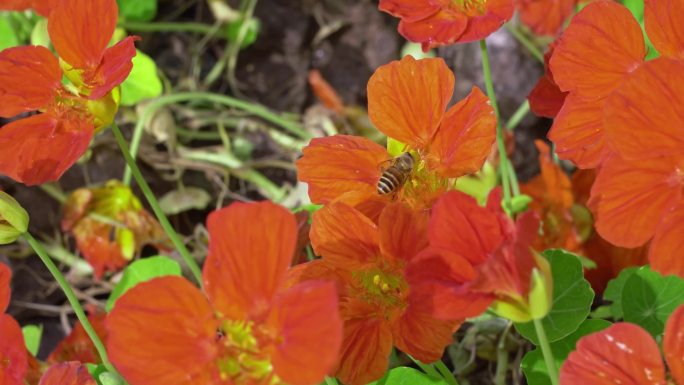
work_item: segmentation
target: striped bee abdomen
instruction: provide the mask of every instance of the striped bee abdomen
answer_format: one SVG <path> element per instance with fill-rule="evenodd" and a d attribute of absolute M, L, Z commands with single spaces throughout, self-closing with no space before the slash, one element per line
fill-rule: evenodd
<path fill-rule="evenodd" d="M 384 170 L 379 179 L 377 185 L 377 193 L 380 195 L 386 195 L 394 192 L 398 190 L 403 186 L 412 170 L 413 170 L 414 161 L 412 156 L 407 151 L 396 158 L 391 160 L 391 164 L 388 168 Z"/>

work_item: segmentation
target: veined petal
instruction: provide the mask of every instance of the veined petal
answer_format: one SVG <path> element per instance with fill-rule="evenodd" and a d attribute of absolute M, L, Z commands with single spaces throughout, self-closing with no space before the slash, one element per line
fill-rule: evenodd
<path fill-rule="evenodd" d="M 506 22 L 512 18 L 515 9 L 513 0 L 487 0 L 485 4 L 485 10 L 483 14 L 470 17 L 469 18 L 467 27 L 457 41 L 463 43 L 484 39 L 485 38 L 503 26 Z"/>
<path fill-rule="evenodd" d="M 591 101 L 583 100 L 572 92 L 565 100 L 564 104 L 557 116 L 548 134 L 548 138 L 556 145 L 556 152 L 560 158 L 570 160 L 580 168 L 595 168 L 611 153 L 605 142 L 604 115 L 604 100 Z"/>
<path fill-rule="evenodd" d="M 380 249 L 384 257 L 393 260 L 399 260 L 407 262 L 414 258 L 421 251 L 428 246 L 427 227 L 429 217 L 426 212 L 417 212 L 410 209 L 401 203 L 396 203 L 386 207 L 381 214 L 379 220 Z"/>
<path fill-rule="evenodd" d="M 664 367 L 657 344 L 649 334 L 641 328 L 633 324 L 625 323 L 617 323 L 602 331 L 581 338 L 577 344 L 577 350 L 571 353 L 561 368 L 560 373 L 560 385 L 569 385 L 585 384 L 598 385 L 613 385 L 617 383 L 624 385 L 665 385 L 665 379 Z"/>
<path fill-rule="evenodd" d="M 680 22 L 684 16 L 684 3 L 677 0 L 645 0 L 644 5 L 644 20 L 647 33 L 654 46 L 662 56 L 684 59 L 684 25 Z"/>
<path fill-rule="evenodd" d="M 6 49 L 0 52 L 0 117 L 11 117 L 20 113 L 35 110 L 46 107 L 55 98 L 57 89 L 60 87 L 62 75 L 58 59 L 46 48 L 42 46 L 20 46 Z"/>
<path fill-rule="evenodd" d="M 679 306 L 669 317 L 666 323 L 663 344 L 664 355 L 671 375 L 678 384 L 684 383 L 684 306 Z"/>
<path fill-rule="evenodd" d="M 10 283 L 11 281 L 12 273 L 9 267 L 5 263 L 0 263 L 0 314 L 3 314 L 6 310 L 9 304 L 11 295 Z"/>
<path fill-rule="evenodd" d="M 111 235 L 115 229 L 112 225 L 102 222 L 92 218 L 83 218 L 72 231 L 75 236 L 77 242 L 77 246 L 82 255 L 93 268 L 93 274 L 95 278 L 101 279 L 105 272 L 115 272 L 127 265 L 129 261 L 123 254 L 122 246 L 113 239 Z"/>
<path fill-rule="evenodd" d="M 297 236 L 297 225 L 293 214 L 284 208 L 268 201 L 256 203 L 234 203 L 227 207 L 213 212 L 208 216 L 207 225 L 209 233 L 209 253 L 203 269 L 204 289 L 215 309 L 231 319 L 240 319 L 265 315 L 276 292 L 284 282 L 287 269 L 293 259 Z"/>
<path fill-rule="evenodd" d="M 370 197 L 377 196 L 377 184 L 381 174 L 383 162 L 391 159 L 385 148 L 367 138 L 361 137 L 341 135 L 336 135 L 331 137 L 313 139 L 309 145 L 303 149 L 303 157 L 297 161 L 298 179 L 308 184 L 310 198 L 314 203 L 326 204 L 346 193 L 352 191 Z"/>
<path fill-rule="evenodd" d="M 342 340 L 342 321 L 338 312 L 337 292 L 333 283 L 321 281 L 308 281 L 290 288 L 277 296 L 267 322 L 276 330 L 280 341 L 274 348 L 271 358 L 275 373 L 286 383 L 294 385 L 313 385 L 321 383 L 336 364 Z"/>
<path fill-rule="evenodd" d="M 389 358 L 393 344 L 391 331 L 388 325 L 378 318 L 356 318 L 344 321 L 344 335 L 340 357 L 340 363 L 337 370 L 336 375 L 344 384 L 353 385 L 364 385 L 381 378 L 388 368 Z"/>
<path fill-rule="evenodd" d="M 574 12 L 578 0 L 518 0 L 518 9 L 520 13 L 520 19 L 526 25 L 537 35 L 555 35 L 560 32 L 564 23 Z"/>
<path fill-rule="evenodd" d="M 0 10 L 7 11 L 22 11 L 31 8 L 33 0 L 0 0 Z"/>
<path fill-rule="evenodd" d="M 341 203 L 332 203 L 322 208 L 314 213 L 310 235 L 312 245 L 317 254 L 334 267 L 344 270 L 353 271 L 376 259 L 380 256 L 380 237 L 378 227 L 368 218 L 356 209 Z"/>
<path fill-rule="evenodd" d="M 438 128 L 454 89 L 454 76 L 441 57 L 416 60 L 409 55 L 398 61 L 394 61 L 377 69 L 368 82 L 368 105 L 369 117 L 376 127 L 388 136 L 408 145 L 414 149 L 425 148 Z"/>
<path fill-rule="evenodd" d="M 411 22 L 427 18 L 440 10 L 439 5 L 429 0 L 380 0 L 379 7 L 380 10 L 386 12 L 407 22 Z"/>
<path fill-rule="evenodd" d="M 118 8 L 116 0 L 62 0 L 52 11 L 48 19 L 48 31 L 54 47 L 61 59 L 73 67 L 79 69 L 94 69 L 99 66 L 106 48 L 114 32 L 118 18 Z"/>
<path fill-rule="evenodd" d="M 0 173 L 27 185 L 35 185 L 59 179 L 63 173 L 75 163 L 87 149 L 93 134 L 92 124 L 86 121 L 78 120 L 59 120 L 49 114 L 39 114 L 12 122 L 0 128 L 0 146 L 3 150 L 0 154 Z"/>
<path fill-rule="evenodd" d="M 646 50 L 641 28 L 628 9 L 614 1 L 602 0 L 591 3 L 575 16 L 563 34 L 550 62 L 555 81 L 563 91 L 572 91 L 582 98 L 589 100 L 598 100 L 605 97 L 618 87 L 623 79 L 643 62 Z"/>
<path fill-rule="evenodd" d="M 496 117 L 487 97 L 478 87 L 473 87 L 469 95 L 447 111 L 445 116 L 429 147 L 428 164 L 444 177 L 449 178 L 456 178 L 460 176 L 477 172 L 482 166 L 485 160 L 490 153 L 492 145 L 496 138 Z"/>
<path fill-rule="evenodd" d="M 82 324 L 77 322 L 69 335 L 59 342 L 55 348 L 50 354 L 47 359 L 47 363 L 57 363 L 71 361 L 77 361 L 83 363 L 92 363 L 96 364 L 101 363 L 101 359 L 92 341 L 86 332 Z M 102 341 L 106 341 L 107 337 L 105 326 L 106 313 L 102 312 L 94 312 L 89 315 L 88 319 L 93 328 Z"/>
<path fill-rule="evenodd" d="M 442 10 L 438 11 L 422 19 L 402 19 L 399 24 L 398 29 L 400 34 L 410 41 L 421 43 L 423 50 L 425 51 L 438 46 L 456 43 L 468 26 L 468 19 L 466 15 Z"/>
<path fill-rule="evenodd" d="M 10 316 L 6 314 L 0 314 L 0 334 L 3 338 L 0 338 L 0 362 L 3 362 L 0 366 L 0 384 L 5 385 L 24 385 L 24 378 L 28 369 L 27 352 L 21 328 L 17 322 Z"/>
<path fill-rule="evenodd" d="M 623 85 L 607 99 L 605 113 L 606 139 L 614 150 L 624 158 L 637 159 L 645 157 L 679 155 L 684 149 L 684 114 L 681 108 L 684 104 L 684 62 L 661 58 L 646 63 L 625 80 Z"/>
<path fill-rule="evenodd" d="M 664 215 L 680 201 L 682 194 L 682 187 L 677 175 L 677 166 L 678 158 L 656 158 L 634 161 L 625 160 L 616 156 L 604 162 L 592 189 L 589 205 L 596 217 L 595 226 L 600 235 L 613 244 L 624 247 L 636 247 L 642 245 L 653 236 Z"/>
<path fill-rule="evenodd" d="M 649 251 L 649 260 L 652 269 L 659 272 L 664 275 L 674 274 L 684 278 L 684 260 L 681 256 L 681 251 L 684 250 L 684 240 L 682 236 L 684 229 L 684 202 L 680 201 L 675 207 L 664 216 L 655 231 L 655 235 L 651 243 Z"/>
<path fill-rule="evenodd" d="M 107 348 L 111 361 L 124 378 L 132 385 L 173 385 L 214 384 L 213 379 L 217 372 L 216 361 L 218 353 L 217 338 L 218 322 L 208 301 L 199 290 L 183 278 L 170 276 L 155 279 L 137 285 L 120 297 L 109 314 L 106 323 L 108 333 Z"/>
<path fill-rule="evenodd" d="M 122 83 L 129 75 L 133 67 L 132 60 L 136 53 L 134 42 L 140 38 L 136 36 L 129 36 L 124 39 L 115 45 L 105 50 L 102 59 L 101 64 L 91 73 L 85 73 L 86 85 L 93 88 L 88 98 L 92 100 L 98 99 L 104 96 L 114 88 Z"/>
<path fill-rule="evenodd" d="M 88 371 L 87 367 L 78 362 L 66 362 L 55 364 L 49 367 L 42 377 L 40 381 L 39 385 L 96 385 L 97 383 Z"/>
<path fill-rule="evenodd" d="M 539 80 L 528 96 L 530 108 L 534 114 L 541 117 L 554 118 L 556 117 L 563 106 L 568 94 L 569 93 L 561 91 L 558 86 L 549 76 L 545 75 L 539 79 Z"/>

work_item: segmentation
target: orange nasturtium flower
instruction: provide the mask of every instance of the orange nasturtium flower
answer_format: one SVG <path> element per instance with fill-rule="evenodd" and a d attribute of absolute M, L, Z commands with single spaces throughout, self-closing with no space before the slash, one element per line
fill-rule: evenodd
<path fill-rule="evenodd" d="M 101 363 L 101 359 L 92 341 L 86 332 L 80 321 L 77 321 L 70 334 L 63 339 L 48 356 L 47 362 L 52 364 L 61 362 L 76 361 L 83 363 L 92 363 L 97 364 Z M 105 326 L 106 313 L 98 310 L 93 310 L 88 316 L 88 320 L 99 337 L 103 342 L 107 338 Z"/>
<path fill-rule="evenodd" d="M 145 209 L 129 187 L 115 180 L 111 180 L 101 187 L 93 188 L 80 188 L 71 193 L 64 207 L 64 217 L 62 221 L 62 229 L 73 234 L 79 250 L 83 256 L 93 267 L 95 277 L 100 278 L 104 273 L 117 271 L 123 267 L 148 243 L 163 249 L 167 242 L 164 231 L 154 217 Z"/>
<path fill-rule="evenodd" d="M 544 55 L 544 75 L 539 80 L 528 96 L 531 111 L 538 116 L 550 118 L 555 118 L 563 106 L 568 93 L 562 91 L 556 83 L 553 76 L 549 62 L 557 45 L 558 39 L 550 44 L 547 51 Z"/>
<path fill-rule="evenodd" d="M 96 381 L 88 371 L 86 366 L 81 364 L 80 362 L 73 361 L 71 362 L 58 363 L 49 367 L 40 379 L 39 385 L 97 385 Z"/>
<path fill-rule="evenodd" d="M 311 239 L 314 250 L 323 258 L 296 267 L 299 280 L 314 279 L 330 279 L 337 282 L 340 299 L 340 311 L 344 324 L 344 334 L 339 365 L 334 373 L 343 383 L 351 385 L 363 385 L 382 377 L 387 370 L 389 356 L 393 346 L 423 362 L 434 362 L 440 358 L 445 347 L 452 342 L 452 334 L 462 321 L 439 320 L 431 316 L 429 307 L 411 294 L 415 287 L 406 281 L 407 266 L 427 245 L 427 211 L 413 211 L 401 203 L 388 204 L 382 211 L 377 224 L 355 208 L 339 202 L 335 202 L 325 206 L 313 215 Z M 430 284 L 419 279 L 415 285 Z"/>
<path fill-rule="evenodd" d="M 86 150 L 94 132 L 112 122 L 118 106 L 119 92 L 117 87 L 128 75 L 132 68 L 131 59 L 137 54 L 133 43 L 136 37 L 128 37 L 112 47 L 106 48 L 117 26 L 118 8 L 115 0 L 60 0 L 51 11 L 48 20 L 48 32 L 59 58 L 54 56 L 47 48 L 40 46 L 26 46 L 9 48 L 0 52 L 0 117 L 9 118 L 25 112 L 38 111 L 42 113 L 16 120 L 0 128 L 0 173 L 28 185 L 40 184 L 58 179 Z M 72 82 L 68 87 L 61 83 L 64 75 Z"/>
<path fill-rule="evenodd" d="M 463 43 L 483 39 L 498 29 L 513 16 L 514 10 L 513 0 L 380 0 L 379 9 L 401 19 L 398 29 L 400 34 L 410 41 L 421 43 L 424 51 L 426 51 L 433 47 L 457 43 Z"/>
<path fill-rule="evenodd" d="M 666 323 L 663 341 L 664 358 L 670 371 L 667 376 L 658 345 L 651 335 L 639 326 L 629 323 L 617 323 L 599 332 L 582 337 L 578 342 L 576 350 L 570 354 L 560 370 L 560 385 L 588 384 L 595 385 L 612 385 L 616 384 L 635 385 L 684 385 L 684 313 L 684 306 L 680 306 L 671 314 Z"/>
<path fill-rule="evenodd" d="M 560 33 L 564 23 L 568 19 L 572 16 L 580 0 L 516 0 L 518 9 L 520 13 L 520 20 L 532 30 L 532 32 L 538 35 L 556 35 Z"/>
<path fill-rule="evenodd" d="M 468 96 L 447 110 L 454 88 L 454 76 L 442 59 L 428 59 L 416 60 L 409 55 L 398 61 L 394 61 L 377 69 L 368 83 L 368 106 L 370 119 L 379 130 L 391 138 L 406 145 L 404 151 L 410 152 L 414 159 L 414 167 L 403 187 L 396 194 L 378 195 L 377 184 L 385 164 L 393 158 L 385 148 L 367 138 L 343 135 L 314 139 L 303 151 L 303 157 L 297 162 L 298 178 L 308 184 L 310 198 L 314 203 L 326 204 L 336 200 L 355 206 L 370 202 L 379 203 L 379 210 L 393 199 L 397 198 L 415 209 L 427 208 L 442 193 L 450 187 L 450 179 L 477 172 L 482 166 L 496 137 L 496 119 L 488 99 L 476 86 Z"/>
<path fill-rule="evenodd" d="M 297 226 L 294 215 L 271 202 L 249 203 L 236 203 L 210 214 L 207 223 L 209 234 L 209 253 L 203 269 L 204 293 L 182 277 L 162 277 L 137 285 L 117 300 L 106 321 L 108 335 L 107 346 L 111 361 L 131 385 L 172 385 L 176 384 L 215 385 L 269 384 L 312 385 L 320 383 L 336 363 L 342 336 L 342 323 L 339 317 L 337 295 L 333 282 L 310 281 L 291 286 L 285 284 L 297 241 Z"/>
<path fill-rule="evenodd" d="M 0 368 L 0 384 L 5 385 L 24 385 L 24 378 L 28 370 L 28 353 L 26 349 L 21 328 L 14 318 L 7 314 L 5 312 L 9 304 L 11 292 L 10 290 L 11 270 L 7 265 L 0 263 Z"/>
<path fill-rule="evenodd" d="M 532 245 L 538 232 L 539 222 L 533 212 L 524 212 L 514 223 L 501 208 L 501 191 L 499 187 L 490 194 L 486 207 L 480 207 L 472 197 L 457 191 L 448 192 L 441 197 L 433 207 L 429 225 L 429 248 L 411 263 L 417 265 L 409 267 L 409 285 L 419 280 L 433 283 L 417 287 L 415 295 L 419 301 L 429 304 L 433 315 L 443 319 L 462 319 L 479 315 L 488 307 L 501 316 L 517 322 L 524 322 L 544 317 L 550 308 L 552 295 L 552 283 L 549 262 L 532 250 Z"/>
<path fill-rule="evenodd" d="M 28 9 L 32 9 L 42 16 L 47 17 L 52 9 L 56 4 L 58 0 L 0 0 L 0 10 L 7 11 L 23 11 Z"/>

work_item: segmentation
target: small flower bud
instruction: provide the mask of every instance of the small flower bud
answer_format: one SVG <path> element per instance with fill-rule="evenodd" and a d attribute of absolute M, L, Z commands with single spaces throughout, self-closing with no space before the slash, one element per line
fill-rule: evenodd
<path fill-rule="evenodd" d="M 27 231 L 28 228 L 29 218 L 28 214 L 15 199 L 8 194 L 0 190 L 0 244 L 6 244 L 14 242 L 17 238 Z"/>

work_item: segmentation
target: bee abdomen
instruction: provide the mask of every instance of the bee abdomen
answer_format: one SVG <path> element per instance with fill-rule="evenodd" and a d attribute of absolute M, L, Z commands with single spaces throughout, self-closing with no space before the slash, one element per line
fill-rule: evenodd
<path fill-rule="evenodd" d="M 398 189 L 402 183 L 401 175 L 395 175 L 396 171 L 391 168 L 383 173 L 380 178 L 377 185 L 377 190 L 378 194 L 383 195 L 388 194 Z"/>

